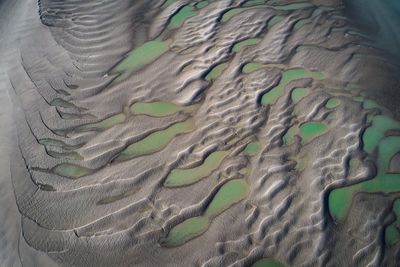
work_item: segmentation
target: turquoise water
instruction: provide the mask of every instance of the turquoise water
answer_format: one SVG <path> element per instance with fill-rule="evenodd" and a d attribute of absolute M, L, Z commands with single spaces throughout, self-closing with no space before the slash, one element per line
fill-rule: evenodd
<path fill-rule="evenodd" d="M 375 44 L 400 58 L 400 0 L 387 0 L 383 1 L 373 0 L 346 0 L 345 3 L 347 16 L 349 16 L 366 34 L 370 36 Z"/>

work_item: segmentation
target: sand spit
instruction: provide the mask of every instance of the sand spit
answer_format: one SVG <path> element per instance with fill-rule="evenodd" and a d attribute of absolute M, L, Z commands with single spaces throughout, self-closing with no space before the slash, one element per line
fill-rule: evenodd
<path fill-rule="evenodd" d="M 4 197 L 13 208 L 8 214 L 2 206 L 0 212 L 9 218 L 2 227 L 1 260 L 7 266 L 144 266 L 395 266 L 400 259 L 400 177 L 398 166 L 400 146 L 400 123 L 377 95 L 380 89 L 399 85 L 398 67 L 388 60 L 384 52 L 370 45 L 367 38 L 343 15 L 344 8 L 340 0 L 288 1 L 229 0 L 209 1 L 130 1 L 40 0 L 37 14 L 31 11 L 38 7 L 35 1 L 10 8 L 15 14 L 29 13 L 18 28 L 18 47 L 0 46 L 4 55 L 4 49 L 12 49 L 6 64 L 0 64 L 0 70 L 10 66 L 8 76 L 2 75 L 0 81 L 9 87 L 14 109 L 4 120 L 15 128 L 15 139 L 10 132 L 6 140 L 15 140 L 9 147 L 11 178 L 0 180 L 9 188 Z M 11 228 L 12 220 L 22 222 Z"/>

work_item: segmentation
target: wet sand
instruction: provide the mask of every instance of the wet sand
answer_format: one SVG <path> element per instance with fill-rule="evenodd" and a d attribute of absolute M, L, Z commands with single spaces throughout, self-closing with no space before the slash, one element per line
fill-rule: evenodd
<path fill-rule="evenodd" d="M 3 1 L 0 5 L 0 51 L 4 60 L 0 62 L 1 108 L 1 198 L 0 217 L 6 218 L 1 226 L 0 265 L 11 266 L 344 266 L 396 266 L 400 256 L 399 182 L 400 122 L 395 107 L 399 81 L 399 67 L 385 50 L 371 45 L 366 34 L 349 18 L 341 1 L 330 0 L 298 1 L 127 1 L 65 1 L 41 0 L 39 6 L 36 1 Z"/>

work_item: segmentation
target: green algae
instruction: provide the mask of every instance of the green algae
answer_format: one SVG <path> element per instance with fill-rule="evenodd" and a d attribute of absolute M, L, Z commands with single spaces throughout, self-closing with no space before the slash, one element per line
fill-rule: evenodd
<path fill-rule="evenodd" d="M 243 73 L 248 74 L 255 71 L 265 67 L 263 64 L 255 63 L 248 63 L 246 64 L 245 64 L 242 70 Z"/>
<path fill-rule="evenodd" d="M 136 193 L 139 189 L 136 187 L 129 189 L 123 193 L 121 194 L 111 196 L 103 198 L 96 203 L 96 205 L 103 205 L 110 204 L 128 197 Z"/>
<path fill-rule="evenodd" d="M 324 79 L 324 75 L 319 71 L 311 71 L 306 69 L 300 68 L 292 68 L 294 69 L 289 69 L 284 72 L 282 77 L 281 82 L 286 84 L 287 83 L 293 80 L 299 79 L 302 78 L 312 78 L 317 80 L 321 80 Z"/>
<path fill-rule="evenodd" d="M 114 69 L 117 73 L 118 72 L 123 74 L 117 79 L 118 81 L 122 80 L 126 78 L 131 74 L 145 66 L 154 61 L 158 58 L 168 50 L 168 42 L 166 41 L 155 40 L 151 40 L 134 49 L 128 54 L 126 58 L 119 63 Z"/>
<path fill-rule="evenodd" d="M 57 98 L 53 100 L 49 103 L 52 106 L 54 106 L 66 108 L 78 108 L 75 105 L 67 101 L 60 98 Z"/>
<path fill-rule="evenodd" d="M 62 119 L 69 120 L 82 119 L 86 119 L 91 120 L 96 119 L 96 117 L 90 114 L 80 114 L 66 113 L 59 111 L 59 113 Z"/>
<path fill-rule="evenodd" d="M 159 151 L 163 149 L 177 136 L 183 134 L 188 133 L 194 130 L 194 123 L 192 119 L 189 119 L 183 122 L 176 123 L 163 130 L 158 131 L 150 134 L 141 140 L 137 142 L 130 145 L 121 152 L 114 160 L 117 161 L 123 161 L 134 158 L 154 153 Z"/>
<path fill-rule="evenodd" d="M 195 12 L 193 7 L 189 5 L 186 5 L 177 12 L 170 20 L 170 22 L 168 26 L 169 29 L 176 29 L 180 27 L 181 27 L 185 20 L 196 15 L 197 13 Z"/>
<path fill-rule="evenodd" d="M 305 158 L 301 158 L 299 157 L 295 159 L 296 163 L 295 170 L 299 171 L 297 172 L 302 172 L 307 167 L 308 163 L 306 159 Z"/>
<path fill-rule="evenodd" d="M 351 204 L 352 199 L 355 194 L 359 192 L 373 193 L 377 193 L 382 192 L 386 194 L 393 193 L 400 191 L 400 174 L 383 174 L 377 176 L 371 180 L 366 181 L 355 185 L 336 189 L 331 192 L 329 196 L 329 208 L 331 216 L 337 221 L 339 222 L 344 220 Z"/>
<path fill-rule="evenodd" d="M 213 218 L 217 216 L 233 205 L 244 199 L 249 194 L 249 187 L 246 181 L 237 179 L 235 180 L 231 180 L 227 182 L 220 188 L 211 201 L 203 215 L 190 218 L 172 228 L 165 239 L 161 241 L 161 245 L 167 247 L 175 247 L 183 244 L 194 238 L 195 238 L 204 233 L 209 227 Z"/>
<path fill-rule="evenodd" d="M 285 265 L 280 262 L 275 260 L 271 258 L 266 258 L 262 259 L 251 265 L 253 266 L 250 267 L 285 267 Z"/>
<path fill-rule="evenodd" d="M 306 19 L 302 19 L 296 22 L 293 28 L 295 32 L 296 31 L 300 29 L 300 28 L 309 23 L 310 23 L 311 19 L 309 18 L 304 18 Z"/>
<path fill-rule="evenodd" d="M 45 184 L 39 183 L 38 182 L 36 183 L 39 189 L 39 190 L 44 191 L 49 191 L 47 192 L 52 191 L 57 191 L 57 189 L 53 187 L 53 186 L 49 184 Z"/>
<path fill-rule="evenodd" d="M 301 99 L 308 95 L 311 91 L 310 88 L 295 88 L 292 92 L 291 97 L 292 101 L 294 104 L 298 103 Z"/>
<path fill-rule="evenodd" d="M 314 6 L 313 5 L 309 3 L 292 3 L 294 4 L 280 5 L 276 5 L 272 7 L 277 10 L 282 10 L 289 11 L 299 9 L 310 7 Z"/>
<path fill-rule="evenodd" d="M 243 48 L 247 46 L 255 45 L 259 43 L 262 40 L 258 38 L 250 38 L 245 40 L 244 40 L 237 43 L 233 46 L 232 51 L 234 52 L 238 52 Z"/>
<path fill-rule="evenodd" d="M 380 108 L 380 105 L 374 101 L 369 99 L 366 99 L 363 103 L 363 108 L 365 109 L 369 109 Z"/>
<path fill-rule="evenodd" d="M 393 222 L 393 223 L 386 227 L 385 232 L 385 242 L 387 245 L 392 246 L 395 244 L 400 241 L 400 199 L 396 199 L 393 204 L 393 211 L 396 217 L 396 221 Z"/>
<path fill-rule="evenodd" d="M 204 178 L 208 176 L 219 167 L 222 162 L 227 155 L 229 151 L 216 151 L 207 156 L 203 163 L 199 166 L 193 168 L 185 169 L 175 169 L 171 171 L 169 175 L 168 175 L 164 184 L 165 187 L 177 187 L 190 185 L 199 181 Z"/>
<path fill-rule="evenodd" d="M 269 28 L 276 24 L 280 22 L 284 19 L 284 16 L 274 16 L 273 18 L 268 21 L 268 28 Z"/>
<path fill-rule="evenodd" d="M 398 242 L 400 238 L 400 234 L 396 225 L 392 224 L 385 228 L 385 243 L 390 246 L 392 246 Z"/>
<path fill-rule="evenodd" d="M 243 151 L 244 154 L 250 155 L 254 155 L 260 151 L 261 149 L 261 144 L 258 142 L 252 142 L 247 145 Z"/>
<path fill-rule="evenodd" d="M 47 154 L 55 158 L 59 158 L 75 160 L 83 160 L 83 157 L 78 153 L 74 151 L 71 150 L 73 150 L 79 147 L 80 146 L 74 146 L 68 145 L 63 142 L 59 140 L 48 138 L 44 138 L 46 139 L 42 139 L 38 140 L 40 144 L 44 145 L 46 150 Z"/>
<path fill-rule="evenodd" d="M 189 113 L 194 111 L 196 107 L 195 105 L 189 106 L 182 106 L 167 102 L 154 102 L 146 103 L 142 102 L 138 102 L 131 105 L 130 108 L 133 114 L 140 115 L 146 115 L 156 117 L 163 117 L 172 115 L 178 112 L 182 111 L 186 113 Z"/>
<path fill-rule="evenodd" d="M 344 190 L 336 189 L 331 192 L 330 192 L 328 200 L 329 210 L 331 215 L 335 221 L 342 221 L 345 217 L 348 209 L 350 205 L 349 200 L 350 200 L 352 196 L 351 195 L 352 192 L 349 190 Z"/>
<path fill-rule="evenodd" d="M 372 119 L 372 126 L 366 129 L 364 133 L 362 138 L 363 142 L 363 148 L 366 152 L 371 153 L 375 150 L 379 143 L 381 139 L 385 136 L 385 132 L 391 129 L 400 129 L 400 122 L 397 121 L 389 117 L 382 115 L 377 115 L 379 116 L 374 116 Z"/>
<path fill-rule="evenodd" d="M 377 164 L 378 169 L 378 173 L 381 173 L 388 172 L 391 158 L 400 151 L 400 136 L 389 136 L 385 138 L 379 143 L 378 149 Z"/>
<path fill-rule="evenodd" d="M 291 127 L 290 127 L 283 137 L 283 140 L 284 144 L 289 145 L 292 143 L 297 132 L 297 126 L 293 126 Z"/>
<path fill-rule="evenodd" d="M 397 219 L 396 224 L 397 225 L 400 227 L 400 199 L 396 199 L 394 203 L 393 204 L 393 210 L 395 213 Z"/>
<path fill-rule="evenodd" d="M 210 81 L 214 80 L 221 75 L 224 70 L 228 67 L 228 63 L 221 63 L 214 67 L 213 67 L 211 71 L 206 75 L 205 80 Z"/>
<path fill-rule="evenodd" d="M 201 9 L 207 6 L 209 3 L 208 1 L 201 1 L 199 2 L 195 5 L 197 9 Z"/>
<path fill-rule="evenodd" d="M 46 146 L 52 146 L 61 147 L 68 146 L 67 144 L 62 141 L 54 139 L 49 138 L 45 138 L 43 139 L 39 139 L 39 143 Z"/>
<path fill-rule="evenodd" d="M 265 0 L 250 0 L 243 4 L 243 6 L 248 7 L 259 5 L 265 4 Z"/>
<path fill-rule="evenodd" d="M 44 145 L 46 148 L 47 149 L 53 147 L 61 148 L 64 150 L 71 150 L 77 148 L 78 146 L 69 145 L 65 143 L 62 141 L 56 139 L 48 138 L 44 138 L 38 140 L 40 144 Z"/>
<path fill-rule="evenodd" d="M 161 245 L 165 247 L 175 247 L 181 245 L 198 236 L 205 232 L 208 228 L 210 223 L 208 218 L 203 216 L 196 217 L 190 218 L 179 224 L 172 229 L 169 233 L 166 239 L 161 241 Z"/>
<path fill-rule="evenodd" d="M 300 127 L 300 136 L 302 137 L 303 143 L 308 143 L 315 138 L 322 135 L 327 132 L 328 128 L 324 123 L 315 121 L 311 121 L 313 122 L 309 122 L 303 123 Z"/>
<path fill-rule="evenodd" d="M 85 167 L 73 164 L 67 163 L 63 163 L 54 167 L 52 170 L 55 174 L 66 177 L 71 178 L 79 178 L 90 174 L 94 171 Z"/>
<path fill-rule="evenodd" d="M 47 151 L 48 155 L 49 155 L 55 158 L 59 158 L 75 160 L 83 160 L 83 158 L 79 153 L 75 152 L 58 152 L 49 150 Z"/>
<path fill-rule="evenodd" d="M 319 7 L 317 8 L 313 11 L 313 12 L 311 17 L 313 18 L 322 14 L 325 10 L 323 8 Z"/>
<path fill-rule="evenodd" d="M 377 175 L 372 179 L 349 186 L 335 189 L 329 195 L 329 210 L 332 217 L 337 221 L 342 221 L 345 219 L 353 197 L 357 192 L 374 193 L 381 193 L 388 194 L 400 191 L 400 174 L 396 173 L 390 173 L 389 169 L 391 158 L 400 151 L 400 136 L 387 136 L 385 135 L 388 130 L 396 129 L 400 129 L 400 123 L 392 118 L 382 115 L 378 115 L 371 118 L 372 125 L 366 129 L 362 136 L 363 144 L 363 149 L 372 156 L 376 154 Z M 385 236 L 388 238 L 388 243 L 390 243 L 396 238 L 392 237 L 398 234 L 393 232 L 393 228 L 386 228 Z"/>
<path fill-rule="evenodd" d="M 364 97 L 362 96 L 354 96 L 353 99 L 354 100 L 358 102 L 363 102 L 364 101 Z"/>
<path fill-rule="evenodd" d="M 275 87 L 263 95 L 261 103 L 264 105 L 269 105 L 273 104 L 277 101 L 279 97 L 283 95 L 284 91 L 284 87 L 282 86 L 278 86 L 276 87 Z"/>
<path fill-rule="evenodd" d="M 214 217 L 218 215 L 227 209 L 234 204 L 242 200 L 248 195 L 249 191 L 249 186 L 245 180 L 234 179 L 236 180 L 231 180 L 224 184 L 219 190 L 210 203 L 205 212 L 205 216 Z"/>
<path fill-rule="evenodd" d="M 339 106 L 339 102 L 336 98 L 333 98 L 329 99 L 325 105 L 326 108 L 331 109 L 335 108 L 335 107 Z"/>
<path fill-rule="evenodd" d="M 97 123 L 94 123 L 81 126 L 76 128 L 77 131 L 102 131 L 110 128 L 118 124 L 120 124 L 124 122 L 126 117 L 125 114 L 121 113 L 119 113 L 101 121 Z"/>
<path fill-rule="evenodd" d="M 161 7 L 161 8 L 165 8 L 169 6 L 177 0 L 168 0 L 166 1 L 165 2 Z"/>
<path fill-rule="evenodd" d="M 345 217 L 350 206 L 353 195 L 358 192 L 375 193 L 381 192 L 386 194 L 394 193 L 400 191 L 400 174 L 392 173 L 387 172 L 390 160 L 393 155 L 400 151 L 400 136 L 389 136 L 379 142 L 377 160 L 377 174 L 373 179 L 361 182 L 354 185 L 336 189 L 331 192 L 329 196 L 329 208 L 331 215 L 335 220 L 340 221 L 344 220 Z"/>
<path fill-rule="evenodd" d="M 221 17 L 222 22 L 225 22 L 232 18 L 234 16 L 244 11 L 245 10 L 247 10 L 247 8 L 235 8 L 233 9 L 232 9 L 223 14 L 222 19 Z"/>
<path fill-rule="evenodd" d="M 264 105 L 270 105 L 275 103 L 278 99 L 278 98 L 284 94 L 284 90 L 286 85 L 290 82 L 297 79 L 304 78 L 312 78 L 318 80 L 320 80 L 324 78 L 324 76 L 321 72 L 317 71 L 310 71 L 305 69 L 299 68 L 293 68 L 295 69 L 290 69 L 283 72 L 281 79 L 278 85 L 273 88 L 262 96 L 261 103 Z"/>

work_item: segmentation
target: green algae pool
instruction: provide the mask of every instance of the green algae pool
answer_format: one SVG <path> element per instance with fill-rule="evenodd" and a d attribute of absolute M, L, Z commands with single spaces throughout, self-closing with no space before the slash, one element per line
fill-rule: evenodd
<path fill-rule="evenodd" d="M 145 66 L 154 61 L 167 51 L 168 51 L 169 47 L 168 48 L 169 42 L 167 41 L 155 40 L 151 40 L 134 49 L 128 54 L 126 58 L 121 61 L 113 70 L 117 72 L 122 74 L 117 79 L 117 82 L 126 78 L 131 74 Z"/>
<path fill-rule="evenodd" d="M 305 25 L 311 22 L 311 18 L 306 18 L 302 19 L 296 22 L 293 28 L 294 31 L 296 31 L 303 27 Z"/>
<path fill-rule="evenodd" d="M 332 217 L 337 221 L 342 221 L 346 216 L 354 194 L 358 192 L 377 193 L 381 192 L 387 194 L 394 193 L 400 191 L 400 174 L 387 172 L 390 160 L 393 155 L 400 151 L 400 136 L 391 136 L 385 138 L 379 143 L 377 161 L 377 174 L 373 179 L 361 182 L 354 185 L 336 189 L 331 192 L 329 196 L 329 209 Z"/>
<path fill-rule="evenodd" d="M 277 5 L 273 6 L 274 9 L 279 10 L 283 10 L 287 11 L 299 9 L 310 7 L 312 7 L 315 5 L 308 3 L 291 3 L 293 4 L 281 5 Z"/>
<path fill-rule="evenodd" d="M 161 245 L 167 247 L 174 247 L 182 245 L 192 239 L 197 237 L 206 232 L 210 225 L 213 218 L 217 216 L 233 205 L 244 199 L 249 194 L 249 187 L 246 181 L 237 179 L 226 182 L 222 187 L 221 187 L 211 201 L 203 215 L 187 219 L 181 223 L 172 228 L 165 239 L 161 240 Z"/>
<path fill-rule="evenodd" d="M 206 75 L 205 79 L 206 81 L 210 81 L 214 80 L 221 75 L 224 70 L 228 67 L 228 63 L 221 63 L 211 69 L 211 71 Z"/>
<path fill-rule="evenodd" d="M 290 127 L 284 135 L 283 138 L 284 143 L 287 145 L 291 144 L 292 143 L 297 132 L 297 126 L 294 126 Z"/>
<path fill-rule="evenodd" d="M 375 159 L 377 170 L 376 176 L 369 180 L 363 181 L 353 185 L 335 189 L 331 191 L 328 197 L 328 206 L 331 217 L 338 223 L 343 222 L 348 214 L 354 195 L 359 192 L 370 193 L 379 193 L 388 194 L 400 192 L 400 173 L 392 173 L 390 170 L 391 159 L 400 152 L 400 136 L 386 135 L 389 130 L 400 130 L 400 123 L 394 119 L 385 115 L 373 115 L 369 114 L 367 121 L 372 124 L 364 131 L 362 136 L 363 146 L 363 150 L 369 154 L 369 158 Z M 392 210 L 396 217 L 396 220 L 385 228 L 384 233 L 384 238 L 386 246 L 392 246 L 400 241 L 400 199 L 396 199 L 393 204 Z M 383 109 L 374 101 L 360 97 L 354 101 L 363 101 L 363 109 Z"/>
<path fill-rule="evenodd" d="M 223 14 L 222 18 L 221 19 L 222 22 L 225 22 L 232 18 L 234 16 L 248 9 L 249 8 L 235 8 L 233 9 L 232 9 Z"/>
<path fill-rule="evenodd" d="M 169 233 L 166 239 L 161 241 L 161 245 L 167 247 L 175 247 L 181 245 L 198 236 L 202 234 L 208 229 L 210 222 L 208 218 L 204 216 L 200 216 L 191 218 L 190 218 L 179 224 L 172 229 Z"/>
<path fill-rule="evenodd" d="M 111 196 L 103 198 L 96 203 L 96 205 L 103 205 L 110 204 L 128 197 L 136 193 L 139 189 L 140 188 L 134 187 L 132 188 L 127 190 L 123 193 L 116 195 Z"/>
<path fill-rule="evenodd" d="M 372 117 L 371 124 L 364 132 L 362 136 L 363 146 L 363 150 L 367 152 L 372 157 L 376 157 L 377 174 L 374 178 L 366 181 L 363 181 L 354 185 L 335 189 L 329 194 L 329 210 L 332 217 L 339 222 L 344 220 L 346 216 L 354 195 L 359 192 L 374 193 L 381 193 L 388 194 L 398 192 L 400 191 L 400 173 L 390 173 L 389 169 L 391 158 L 400 151 L 400 136 L 386 136 L 386 132 L 390 130 L 396 130 L 400 129 L 400 123 L 392 118 L 382 115 L 377 115 Z M 386 231 L 390 231 L 394 228 L 390 228 Z"/>
<path fill-rule="evenodd" d="M 380 107 L 378 103 L 372 100 L 368 99 L 366 99 L 363 103 L 363 108 L 366 109 L 373 109 L 378 108 Z"/>
<path fill-rule="evenodd" d="M 366 152 L 371 153 L 376 149 L 381 139 L 385 136 L 385 132 L 386 132 L 391 129 L 400 129 L 400 122 L 397 121 L 389 117 L 382 115 L 377 115 L 379 116 L 374 116 L 372 119 L 372 126 L 366 129 L 364 133 L 362 138 L 364 147 L 363 147 Z"/>
<path fill-rule="evenodd" d="M 246 64 L 245 64 L 242 70 L 243 73 L 248 74 L 255 71 L 265 67 L 265 65 L 257 63 L 248 63 Z"/>
<path fill-rule="evenodd" d="M 190 185 L 199 181 L 204 178 L 208 176 L 214 171 L 218 168 L 228 154 L 228 151 L 216 151 L 207 156 L 203 163 L 199 166 L 193 168 L 183 169 L 176 169 L 172 170 L 170 174 L 168 175 L 164 184 L 165 187 L 177 187 Z"/>
<path fill-rule="evenodd" d="M 385 242 L 388 246 L 392 246 L 398 242 L 400 241 L 400 199 L 396 199 L 393 204 L 393 211 L 395 215 L 396 219 L 393 223 L 386 227 L 385 232 Z"/>
<path fill-rule="evenodd" d="M 81 146 L 82 145 L 69 145 L 62 141 L 56 139 L 48 138 L 44 138 L 38 140 L 40 144 L 44 145 L 46 148 L 47 149 L 51 148 L 52 147 L 60 148 L 65 151 L 69 151 L 77 148 Z"/>
<path fill-rule="evenodd" d="M 67 101 L 60 98 L 57 98 L 53 100 L 49 103 L 52 106 L 54 106 L 66 108 L 78 108 L 75 105 Z"/>
<path fill-rule="evenodd" d="M 242 5 L 246 7 L 247 7 L 259 5 L 265 4 L 266 1 L 264 0 L 252 0 L 248 1 L 245 1 L 247 2 Z"/>
<path fill-rule="evenodd" d="M 166 8 L 167 7 L 176 1 L 177 0 L 166 0 L 162 6 L 160 7 L 162 8 Z"/>
<path fill-rule="evenodd" d="M 75 160 L 83 160 L 84 158 L 78 153 L 74 151 L 70 152 L 58 152 L 50 150 L 47 150 L 48 155 L 52 156 L 50 157 L 59 158 Z"/>
<path fill-rule="evenodd" d="M 126 118 L 125 114 L 121 113 L 115 115 L 101 121 L 97 123 L 89 124 L 81 126 L 76 128 L 77 131 L 92 131 L 90 130 L 96 131 L 100 131 L 108 129 L 118 124 L 120 124 L 124 122 Z"/>
<path fill-rule="evenodd" d="M 296 88 L 292 91 L 291 98 L 293 103 L 295 104 L 297 103 L 311 92 L 311 89 L 309 88 Z"/>
<path fill-rule="evenodd" d="M 317 71 L 311 71 L 301 68 L 296 68 L 292 69 L 289 69 L 283 72 L 281 79 L 278 85 L 273 88 L 262 96 L 261 103 L 264 105 L 270 105 L 275 103 L 278 99 L 278 98 L 284 94 L 284 90 L 286 85 L 291 81 L 303 78 L 312 78 L 317 80 L 321 80 L 325 77 L 324 76 L 321 72 Z"/>
<path fill-rule="evenodd" d="M 90 174 L 94 171 L 85 167 L 73 164 L 67 163 L 63 163 L 54 167 L 52 170 L 55 174 L 66 177 L 71 178 L 79 178 Z"/>
<path fill-rule="evenodd" d="M 282 21 L 285 18 L 282 16 L 274 16 L 273 18 L 268 21 L 268 28 L 270 28 L 274 25 Z"/>
<path fill-rule="evenodd" d="M 163 130 L 158 131 L 150 134 L 141 140 L 137 142 L 130 145 L 121 152 L 113 161 L 123 161 L 137 157 L 146 155 L 154 153 L 159 151 L 166 147 L 172 140 L 174 138 L 179 135 L 191 132 L 194 130 L 194 123 L 192 119 L 188 119 L 183 122 L 176 123 Z"/>
<path fill-rule="evenodd" d="M 340 103 L 339 102 L 336 98 L 330 98 L 325 105 L 326 108 L 330 109 L 337 108 L 335 107 L 339 106 Z"/>
<path fill-rule="evenodd" d="M 197 9 L 201 9 L 207 6 L 209 3 L 208 1 L 202 1 L 198 2 L 195 6 Z"/>
<path fill-rule="evenodd" d="M 195 12 L 193 7 L 189 5 L 186 5 L 177 12 L 170 20 L 170 22 L 168 26 L 169 29 L 176 29 L 182 26 L 183 22 L 187 19 L 196 15 L 197 13 Z"/>
<path fill-rule="evenodd" d="M 392 224 L 391 224 L 385 228 L 385 242 L 388 246 L 392 246 L 396 244 L 400 239 L 400 234 L 398 229 L 399 227 L 394 223 Z"/>
<path fill-rule="evenodd" d="M 234 204 L 244 199 L 248 195 L 249 191 L 249 187 L 246 181 L 237 179 L 235 180 L 231 180 L 226 183 L 222 186 L 214 197 L 209 205 L 206 210 L 204 215 L 212 218 L 218 215 L 227 209 Z"/>
<path fill-rule="evenodd" d="M 159 101 L 161 102 L 152 102 L 148 103 L 140 102 L 135 103 L 130 106 L 130 110 L 131 110 L 133 114 L 140 115 L 146 115 L 156 117 L 163 117 L 172 115 L 178 112 L 182 111 L 186 113 L 189 113 L 194 111 L 196 107 L 196 105 L 188 106 L 182 106 L 167 102 L 163 102 Z"/>
<path fill-rule="evenodd" d="M 62 119 L 68 120 L 85 119 L 92 120 L 96 119 L 96 117 L 90 114 L 82 114 L 66 113 L 59 111 L 59 113 Z"/>
<path fill-rule="evenodd" d="M 280 262 L 275 260 L 271 258 L 264 258 L 266 259 L 262 259 L 253 264 L 251 267 L 285 267 L 285 265 Z"/>
<path fill-rule="evenodd" d="M 260 151 L 261 149 L 261 144 L 258 142 L 252 142 L 247 145 L 243 151 L 244 154 L 250 155 L 254 155 Z"/>
<path fill-rule="evenodd" d="M 238 52 L 243 48 L 247 46 L 250 46 L 258 44 L 261 40 L 262 39 L 256 38 L 251 38 L 244 40 L 237 43 L 233 46 L 232 51 L 234 52 Z"/>
<path fill-rule="evenodd" d="M 308 143 L 315 138 L 327 132 L 328 128 L 328 126 L 321 122 L 313 121 L 312 122 L 308 122 L 304 123 L 300 126 L 300 135 L 302 138 L 304 144 Z"/>

